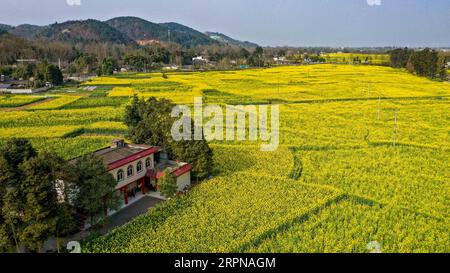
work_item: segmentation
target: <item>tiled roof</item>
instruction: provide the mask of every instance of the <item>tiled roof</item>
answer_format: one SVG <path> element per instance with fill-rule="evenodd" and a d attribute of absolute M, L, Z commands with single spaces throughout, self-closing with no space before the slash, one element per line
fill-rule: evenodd
<path fill-rule="evenodd" d="M 118 151 L 113 152 L 104 158 L 108 160 L 112 160 L 106 165 L 108 166 L 108 170 L 112 170 L 120 167 L 142 158 L 146 157 L 152 154 L 154 154 L 158 152 L 158 148 L 154 147 L 149 147 L 145 149 L 133 149 L 127 148 L 129 149 L 120 148 L 114 149 Z"/>
<path fill-rule="evenodd" d="M 193 166 L 190 164 L 186 164 L 184 165 L 172 172 L 172 174 L 176 177 L 182 176 L 183 175 L 189 172 L 193 169 Z"/>
<path fill-rule="evenodd" d="M 94 152 L 93 155 L 100 158 L 105 166 L 110 170 L 121 166 L 138 159 L 155 153 L 159 151 L 159 148 L 147 145 L 125 144 L 124 147 L 113 148 L 109 147 Z M 81 158 L 77 158 L 70 161 L 70 163 L 74 163 Z"/>
<path fill-rule="evenodd" d="M 176 163 L 176 165 L 169 166 L 167 165 L 160 167 L 155 174 L 152 171 L 151 175 L 155 175 L 156 180 L 164 176 L 164 171 L 168 170 L 169 171 L 176 177 L 179 177 L 189 172 L 193 169 L 193 166 L 191 164 L 185 163 Z"/>

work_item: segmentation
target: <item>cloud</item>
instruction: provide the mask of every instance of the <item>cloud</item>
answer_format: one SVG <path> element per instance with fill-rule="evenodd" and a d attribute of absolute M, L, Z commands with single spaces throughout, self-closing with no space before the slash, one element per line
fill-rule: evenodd
<path fill-rule="evenodd" d="M 370 6 L 380 6 L 382 4 L 382 0 L 367 0 L 367 4 Z"/>
<path fill-rule="evenodd" d="M 66 0 L 67 5 L 72 6 L 81 6 L 81 0 Z"/>

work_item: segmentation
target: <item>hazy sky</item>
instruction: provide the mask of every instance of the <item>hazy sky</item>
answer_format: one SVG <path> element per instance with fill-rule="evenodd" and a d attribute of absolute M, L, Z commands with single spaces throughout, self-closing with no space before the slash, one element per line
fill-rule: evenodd
<path fill-rule="evenodd" d="M 167 22 L 172 21 L 185 24 L 201 31 L 219 31 L 237 39 L 253 41 L 262 45 L 325 46 L 450 46 L 450 0 L 0 0 L 0 23 L 16 25 L 26 23 L 41 25 L 73 19 L 86 19 L 90 18 L 103 20 L 118 16 L 137 16 L 155 22 Z"/>

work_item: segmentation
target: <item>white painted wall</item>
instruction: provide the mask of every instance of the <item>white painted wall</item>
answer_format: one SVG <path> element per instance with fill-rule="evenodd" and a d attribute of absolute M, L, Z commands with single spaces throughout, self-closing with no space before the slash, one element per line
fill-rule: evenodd
<path fill-rule="evenodd" d="M 109 173 L 111 173 L 116 180 L 117 178 L 117 174 L 119 170 L 123 170 L 124 174 L 124 180 L 117 183 L 116 189 L 119 189 L 135 181 L 144 177 L 148 169 L 150 169 L 154 168 L 154 154 L 148 156 L 132 162 L 126 165 L 120 167 L 116 169 L 109 171 Z M 127 174 L 127 169 L 131 164 L 133 167 L 134 172 L 132 176 L 128 177 Z M 140 160 L 143 164 L 143 168 L 142 172 L 138 173 L 137 172 L 137 165 Z M 151 166 L 147 169 L 145 163 L 147 158 L 150 158 L 151 162 Z"/>
<path fill-rule="evenodd" d="M 187 172 L 189 173 L 184 174 L 181 176 L 177 178 L 178 191 L 183 191 L 186 186 L 190 186 L 191 184 L 191 172 Z"/>
<path fill-rule="evenodd" d="M 0 89 L 0 92 L 14 94 L 30 94 L 47 91 L 50 88 L 46 87 L 41 87 L 43 88 L 33 89 Z"/>

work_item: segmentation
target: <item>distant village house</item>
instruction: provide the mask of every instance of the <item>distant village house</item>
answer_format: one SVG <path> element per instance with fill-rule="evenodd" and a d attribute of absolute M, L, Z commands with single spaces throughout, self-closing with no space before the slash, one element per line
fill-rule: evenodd
<path fill-rule="evenodd" d="M 192 61 L 193 65 L 203 65 L 208 64 L 208 59 L 207 59 L 202 56 L 197 56 L 193 58 L 192 57 Z"/>

